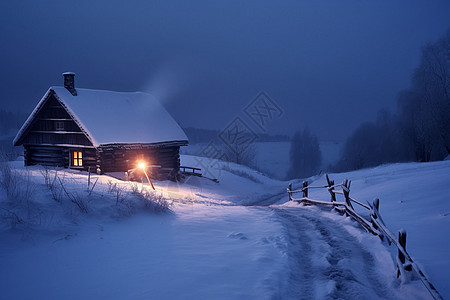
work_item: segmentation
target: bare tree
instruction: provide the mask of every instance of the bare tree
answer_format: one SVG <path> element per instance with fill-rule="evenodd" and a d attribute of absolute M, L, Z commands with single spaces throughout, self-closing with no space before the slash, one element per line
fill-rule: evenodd
<path fill-rule="evenodd" d="M 444 37 L 434 43 L 430 43 L 422 48 L 421 60 L 412 77 L 412 87 L 398 94 L 398 113 L 392 116 L 386 112 L 381 111 L 376 122 L 365 123 L 356 129 L 352 136 L 347 139 L 342 152 L 340 160 L 335 167 L 336 172 L 374 166 L 379 164 L 397 161 L 409 161 L 414 160 L 423 162 L 443 159 L 450 153 L 450 32 L 449 30 Z"/>
<path fill-rule="evenodd" d="M 450 153 L 450 39 L 450 30 L 443 38 L 434 43 L 430 43 L 422 48 L 421 60 L 419 66 L 415 69 L 412 80 L 412 89 L 402 92 L 399 98 L 400 109 L 399 118 L 402 128 L 401 132 L 405 134 L 404 139 L 414 152 L 414 159 L 418 161 L 426 161 L 442 159 Z"/>
<path fill-rule="evenodd" d="M 448 155 L 450 152 L 450 29 L 444 37 L 433 43 L 426 45 L 422 50 L 421 62 L 414 75 L 413 81 L 413 85 L 421 104 L 419 108 L 426 114 L 430 138 L 436 138 L 446 150 Z"/>
<path fill-rule="evenodd" d="M 254 144 L 246 145 L 238 144 L 240 143 L 235 143 L 229 147 L 225 145 L 222 146 L 223 158 L 228 161 L 231 162 L 243 165 L 250 167 L 255 167 L 256 149 Z"/>
<path fill-rule="evenodd" d="M 291 143 L 290 153 L 291 165 L 290 169 L 288 172 L 288 178 L 302 178 L 310 176 L 318 172 L 322 161 L 322 157 L 317 137 L 311 134 L 308 128 L 305 128 L 302 132 L 298 131 L 295 133 Z"/>

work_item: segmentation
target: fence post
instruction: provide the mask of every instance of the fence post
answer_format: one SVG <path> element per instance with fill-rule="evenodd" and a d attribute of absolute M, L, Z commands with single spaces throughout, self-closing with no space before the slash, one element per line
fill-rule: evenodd
<path fill-rule="evenodd" d="M 374 233 L 375 231 L 383 242 L 384 239 L 384 234 L 379 230 L 379 226 L 377 224 L 377 218 L 378 220 L 377 212 L 379 215 L 379 199 L 377 198 L 373 200 L 372 205 L 371 220 L 372 228 L 374 229 Z M 388 238 L 388 240 L 390 246 L 390 242 Z"/>
<path fill-rule="evenodd" d="M 372 204 L 372 208 L 373 212 L 371 212 L 371 222 L 372 226 L 374 229 L 378 229 L 378 225 L 376 223 L 377 216 L 375 212 L 376 211 L 378 211 L 379 207 L 379 205 L 378 198 L 377 198 L 373 200 Z"/>
<path fill-rule="evenodd" d="M 373 200 L 373 205 L 378 212 L 379 212 L 379 198 L 377 198 Z"/>
<path fill-rule="evenodd" d="M 289 200 L 292 201 L 292 193 L 291 195 L 292 187 L 292 183 L 290 183 L 288 187 L 288 190 Z"/>
<path fill-rule="evenodd" d="M 88 166 L 88 179 L 87 190 L 89 190 L 90 186 L 90 182 L 91 172 L 91 168 L 92 167 Z"/>
<path fill-rule="evenodd" d="M 307 181 L 303 181 L 303 190 L 302 188 L 303 194 L 303 198 L 308 198 L 308 183 Z"/>
<path fill-rule="evenodd" d="M 343 189 L 343 193 L 345 198 L 346 206 L 350 207 L 353 211 L 354 209 L 351 203 L 349 195 L 350 189 L 351 181 L 345 179 L 343 183 L 344 188 Z"/>
<path fill-rule="evenodd" d="M 328 176 L 328 174 L 325 174 L 328 186 L 328 190 L 331 196 L 331 202 L 336 202 L 336 196 L 333 190 L 334 190 L 334 186 L 333 188 L 331 187 L 335 185 L 334 184 L 334 180 L 330 180 Z"/>
<path fill-rule="evenodd" d="M 379 228 L 376 222 L 377 217 L 378 218 L 375 212 L 379 212 L 379 199 L 377 198 L 373 200 L 373 204 L 372 206 L 373 212 L 371 214 L 371 221 L 372 227 L 376 230 L 380 229 Z M 382 238 L 381 235 L 380 237 Z"/>
<path fill-rule="evenodd" d="M 404 254 L 400 250 L 400 249 L 398 250 L 397 271 L 397 278 L 399 278 L 402 274 L 401 270 L 410 271 L 412 271 L 412 266 L 410 263 L 406 263 L 406 259 Z M 399 231 L 398 240 L 399 244 L 403 249 L 406 253 L 406 231 L 402 230 Z M 402 265 L 400 267 L 399 263 L 400 264 Z"/>

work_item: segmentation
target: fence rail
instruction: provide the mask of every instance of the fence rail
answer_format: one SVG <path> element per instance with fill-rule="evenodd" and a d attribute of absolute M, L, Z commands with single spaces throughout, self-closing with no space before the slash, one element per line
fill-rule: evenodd
<path fill-rule="evenodd" d="M 180 166 L 180 169 L 183 169 L 183 173 L 196 176 L 202 176 L 201 171 L 200 173 L 201 169 L 200 168 L 185 166 Z"/>
<path fill-rule="evenodd" d="M 364 204 L 350 197 L 350 191 L 351 181 L 346 179 L 341 184 L 335 184 L 334 180 L 330 180 L 328 175 L 325 174 L 327 185 L 319 186 L 308 186 L 308 181 L 303 181 L 301 189 L 293 190 L 292 183 L 288 186 L 287 190 L 290 201 L 295 201 L 309 205 L 324 205 L 333 207 L 337 211 L 353 218 L 368 232 L 380 237 L 381 240 L 386 240 L 390 245 L 393 244 L 398 248 L 398 254 L 396 259 L 397 265 L 397 278 L 399 278 L 404 282 L 409 281 L 412 277 L 412 270 L 417 276 L 428 290 L 434 299 L 443 299 L 437 290 L 426 277 L 420 268 L 416 264 L 411 256 L 406 252 L 406 231 L 400 230 L 398 234 L 398 240 L 395 239 L 395 235 L 387 228 L 381 216 L 379 209 L 380 202 L 378 198 L 371 203 Z M 327 189 L 330 194 L 331 201 L 318 200 L 309 198 L 309 189 Z M 358 214 L 352 204 L 356 204 L 369 211 L 370 215 L 370 221 Z M 345 201 L 337 201 L 336 195 L 343 195 Z M 301 193 L 302 198 L 295 198 L 294 195 Z"/>

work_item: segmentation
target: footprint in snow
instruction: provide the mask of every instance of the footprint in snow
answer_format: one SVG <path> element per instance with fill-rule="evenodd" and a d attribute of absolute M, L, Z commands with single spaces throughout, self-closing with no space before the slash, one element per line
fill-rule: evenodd
<path fill-rule="evenodd" d="M 73 234 L 67 234 L 66 236 L 61 238 L 54 241 L 53 243 L 55 243 L 59 241 L 68 240 L 73 238 L 76 234 L 72 235 Z"/>

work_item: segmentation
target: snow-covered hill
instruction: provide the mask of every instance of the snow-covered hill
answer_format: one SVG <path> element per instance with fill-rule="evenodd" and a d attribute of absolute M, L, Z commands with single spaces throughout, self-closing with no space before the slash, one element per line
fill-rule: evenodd
<path fill-rule="evenodd" d="M 394 164 L 340 174 L 330 174 L 338 183 L 345 178 L 352 179 L 351 195 L 356 199 L 364 201 L 371 201 L 375 198 L 380 198 L 380 210 L 386 224 L 393 233 L 403 229 L 407 231 L 407 249 L 441 294 L 446 298 L 450 298 L 450 245 L 450 161 L 442 161 L 438 162 Z"/>
<path fill-rule="evenodd" d="M 25 189 L 21 194 L 31 196 L 21 201 L 7 198 L 5 189 L 0 190 L 0 290 L 4 299 L 99 299 L 198 299 L 337 298 L 430 298 L 420 282 L 402 285 L 396 280 L 392 249 L 362 230 L 350 219 L 324 209 L 287 203 L 286 182 L 274 180 L 246 167 L 192 156 L 182 156 L 182 165 L 202 167 L 210 176 L 219 178 L 219 183 L 203 178 L 189 177 L 183 183 L 155 182 L 157 192 L 141 196 L 146 187 L 121 181 L 111 177 L 93 175 L 92 181 L 99 179 L 91 193 L 86 190 L 87 174 L 59 169 L 58 174 L 68 193 L 62 191 L 57 201 L 45 182 L 39 167 L 24 168 L 21 161 L 12 163 L 13 172 L 22 172 L 20 186 Z M 381 212 L 390 230 L 405 228 L 408 233 L 408 249 L 444 297 L 450 297 L 450 291 L 445 284 L 450 279 L 449 260 L 450 241 L 447 232 L 450 227 L 449 185 L 450 161 L 425 164 L 397 164 L 343 174 L 329 174 L 337 181 L 347 178 L 352 179 L 351 196 L 362 201 L 380 197 Z M 145 201 L 158 201 L 163 205 L 165 200 L 171 204 L 169 213 L 155 213 L 161 206 L 150 205 Z M 81 199 L 89 211 L 86 215 L 71 200 Z M 323 184 L 324 177 L 314 177 L 313 181 Z M 55 171 L 51 169 L 49 178 L 54 178 Z M 13 218 L 15 213 L 23 222 Z"/>
<path fill-rule="evenodd" d="M 281 179 L 285 179 L 290 166 L 290 152 L 291 142 L 256 142 L 252 144 L 251 149 L 254 153 L 253 164 L 257 165 L 258 169 L 274 178 Z M 338 161 L 341 147 L 340 143 L 329 141 L 321 141 L 319 142 L 322 158 L 322 163 L 321 170 L 325 170 L 329 168 L 330 165 L 334 164 Z M 182 147 L 181 152 L 187 154 L 196 155 L 202 152 L 207 147 L 208 143 L 199 143 L 195 144 L 190 144 L 186 147 Z"/>

